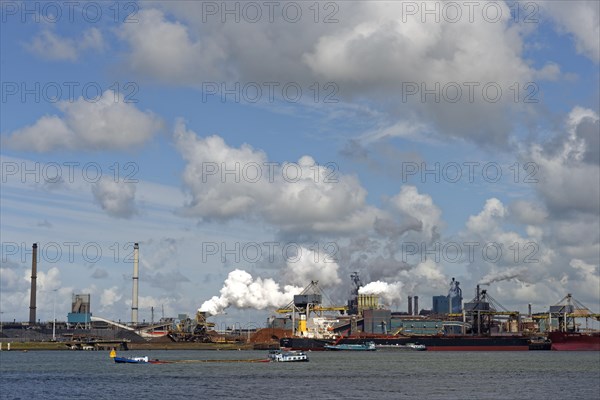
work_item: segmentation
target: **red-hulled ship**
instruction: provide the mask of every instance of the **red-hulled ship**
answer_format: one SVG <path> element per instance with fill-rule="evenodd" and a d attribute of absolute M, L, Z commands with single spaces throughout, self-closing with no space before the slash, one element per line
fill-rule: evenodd
<path fill-rule="evenodd" d="M 600 351 L 600 332 L 591 333 L 569 332 L 550 332 L 547 337 L 552 341 L 551 350 L 564 351 Z"/>
<path fill-rule="evenodd" d="M 553 332 L 548 332 L 548 338 L 551 342 L 551 349 L 559 351 L 600 351 L 600 331 L 586 332 L 579 331 L 579 326 L 576 322 L 577 319 L 586 318 L 586 324 L 589 317 L 600 321 L 600 314 L 594 314 L 585 306 L 573 298 L 571 294 L 569 293 L 555 305 L 550 307 L 549 318 L 552 317 L 558 326 L 558 330 Z M 549 320 L 548 325 L 552 326 Z"/>

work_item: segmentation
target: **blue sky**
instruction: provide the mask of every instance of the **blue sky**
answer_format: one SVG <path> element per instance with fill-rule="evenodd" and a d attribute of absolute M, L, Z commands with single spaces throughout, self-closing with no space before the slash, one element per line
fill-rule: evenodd
<path fill-rule="evenodd" d="M 68 311 L 71 293 L 91 293 L 93 314 L 128 321 L 131 303 L 131 265 L 126 258 L 132 242 L 141 242 L 140 318 L 150 319 L 150 307 L 165 307 L 166 314 L 192 313 L 199 307 L 227 313 L 214 318 L 225 325 L 238 321 L 262 324 L 269 312 L 312 279 L 319 279 L 337 302 L 346 302 L 350 272 L 357 270 L 394 309 L 406 309 L 406 296 L 418 294 L 429 308 L 432 295 L 445 294 L 452 275 L 458 278 L 469 298 L 477 282 L 491 283 L 489 291 L 506 306 L 524 311 L 528 302 L 540 311 L 569 292 L 595 310 L 600 306 L 599 159 L 599 11 L 597 1 L 570 1 L 510 2 L 477 2 L 471 21 L 466 6 L 458 2 L 463 16 L 451 21 L 439 2 L 439 15 L 425 13 L 420 2 L 322 2 L 317 20 L 308 3 L 280 2 L 271 22 L 266 8 L 256 21 L 248 21 L 250 9 L 238 2 L 239 22 L 217 2 L 85 2 L 72 9 L 65 3 L 24 2 L 2 2 L 1 49 L 2 265 L 0 306 L 3 320 L 27 319 L 31 243 L 39 242 L 46 252 L 41 263 L 39 318 L 48 320 L 53 289 L 63 315 Z M 479 246 L 472 259 L 465 254 L 455 260 L 442 250 L 474 242 Z M 487 244 L 503 249 L 503 256 L 494 260 L 480 252 Z M 239 176 L 211 174 L 215 168 L 239 168 Z M 250 257 L 248 243 L 260 243 L 260 257 Z M 281 10 L 302 9 L 297 22 Z M 262 175 L 254 181 L 249 175 L 259 164 Z M 285 248 L 300 251 L 298 258 L 280 251 Z M 264 243 L 277 243 L 274 258 Z M 100 247 L 102 258 L 86 253 Z M 426 251 L 415 255 L 408 243 Z M 338 22 L 324 23 L 329 12 Z M 482 10 L 500 10 L 499 18 Z M 76 243 L 71 259 L 68 243 Z M 438 175 L 420 173 L 438 168 Z M 94 21 L 96 6 L 103 11 Z M 332 251 L 336 259 L 323 260 Z"/>

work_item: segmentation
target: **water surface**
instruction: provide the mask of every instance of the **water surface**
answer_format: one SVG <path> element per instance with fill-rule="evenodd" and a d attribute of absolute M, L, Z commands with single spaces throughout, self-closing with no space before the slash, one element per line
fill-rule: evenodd
<path fill-rule="evenodd" d="M 184 363 L 153 365 L 149 364 L 114 364 L 106 352 L 35 351 L 25 352 L 0 352 L 0 399 L 90 399 L 141 398 L 156 399 L 189 398 L 343 400 L 356 399 L 478 399 L 598 399 L 600 391 L 600 352 L 415 352 L 394 350 L 371 352 L 311 352 L 309 363 Z M 128 351 L 119 354 L 129 356 L 146 356 L 162 360 L 253 359 L 266 357 L 266 351 Z"/>

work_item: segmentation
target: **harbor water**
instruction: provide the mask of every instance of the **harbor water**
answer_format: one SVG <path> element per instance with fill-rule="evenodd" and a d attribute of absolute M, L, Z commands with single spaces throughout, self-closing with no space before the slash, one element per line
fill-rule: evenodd
<path fill-rule="evenodd" d="M 0 399 L 105 399 L 126 398 L 133 399 L 184 398 L 349 400 L 354 399 L 478 399 L 597 399 L 600 392 L 600 352 L 420 352 L 385 350 L 373 352 L 309 352 L 310 362 L 306 363 L 194 362 L 200 360 L 247 360 L 267 357 L 265 351 L 139 351 L 120 352 L 121 356 L 147 356 L 151 359 L 193 361 L 168 364 L 114 364 L 107 352 L 59 351 L 0 352 Z"/>

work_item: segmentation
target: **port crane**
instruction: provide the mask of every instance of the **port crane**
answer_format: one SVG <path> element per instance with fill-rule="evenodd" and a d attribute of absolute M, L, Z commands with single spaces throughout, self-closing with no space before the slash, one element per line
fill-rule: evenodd
<path fill-rule="evenodd" d="M 323 298 L 327 299 L 331 305 L 332 303 L 328 296 L 321 289 L 317 281 L 311 281 L 309 285 L 305 287 L 299 295 L 295 295 L 292 301 L 282 308 L 275 310 L 280 314 L 291 314 L 292 318 L 292 328 L 294 337 L 297 333 L 301 336 L 308 335 L 307 321 L 313 313 L 318 317 L 322 317 L 324 312 L 338 312 L 342 315 L 348 311 L 348 306 L 329 306 L 323 305 Z M 296 324 L 296 318 L 298 318 L 298 324 Z"/>
<path fill-rule="evenodd" d="M 587 307 L 572 297 L 572 294 L 569 293 L 555 304 L 556 305 L 551 306 L 548 312 L 535 315 L 531 317 L 536 320 L 544 320 L 546 324 L 546 330 L 550 332 L 553 330 L 552 323 L 553 320 L 557 321 L 558 326 L 557 330 L 562 332 L 573 331 L 577 331 L 580 325 L 575 320 L 585 318 L 586 329 L 587 331 L 588 319 L 594 319 L 600 322 L 600 314 L 594 313 Z"/>
<path fill-rule="evenodd" d="M 484 290 L 480 290 L 480 285 L 477 285 L 475 298 L 470 302 L 464 304 L 463 314 L 451 314 L 448 316 L 462 316 L 464 321 L 468 318 L 471 323 L 473 333 L 479 334 L 490 334 L 494 317 L 501 316 L 508 317 L 509 320 L 516 320 L 519 325 L 520 319 L 520 313 L 517 311 L 510 311 L 503 306 Z"/>

